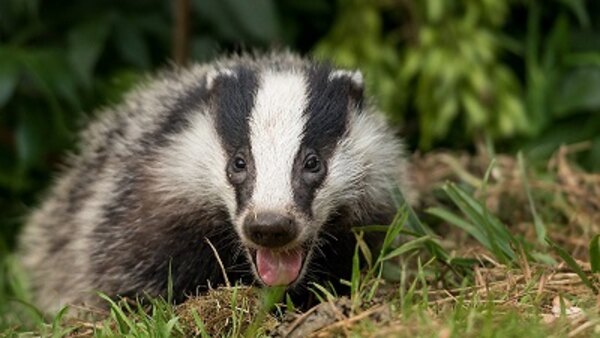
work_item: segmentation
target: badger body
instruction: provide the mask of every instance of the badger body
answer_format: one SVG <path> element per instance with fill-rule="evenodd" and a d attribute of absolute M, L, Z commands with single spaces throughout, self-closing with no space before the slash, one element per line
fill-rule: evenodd
<path fill-rule="evenodd" d="M 341 70 L 287 53 L 276 53 L 263 56 L 234 56 L 207 64 L 172 70 L 148 81 L 130 94 L 115 108 L 103 110 L 81 135 L 80 147 L 48 193 L 41 206 L 30 217 L 21 239 L 22 262 L 30 276 L 35 303 L 45 312 L 53 312 L 68 304 L 99 306 L 98 290 L 112 297 L 127 296 L 166 295 L 170 274 L 176 301 L 182 301 L 187 296 L 224 283 L 225 278 L 216 255 L 222 263 L 229 280 L 262 285 L 286 285 L 291 292 L 302 292 L 310 281 L 335 283 L 349 278 L 355 241 L 350 227 L 375 224 L 389 224 L 396 211 L 393 195 L 395 185 L 407 189 L 407 175 L 400 142 L 363 94 L 363 81 L 360 72 Z"/>

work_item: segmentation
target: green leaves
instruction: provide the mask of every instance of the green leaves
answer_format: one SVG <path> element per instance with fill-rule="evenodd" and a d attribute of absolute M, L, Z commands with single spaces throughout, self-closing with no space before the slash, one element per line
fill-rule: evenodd
<path fill-rule="evenodd" d="M 91 21 L 85 22 L 75 27 L 69 32 L 68 39 L 68 58 L 70 66 L 74 69 L 82 82 L 89 88 L 92 84 L 92 80 L 93 72 L 103 50 L 109 32 L 110 24 L 106 17 L 101 17 Z"/>
<path fill-rule="evenodd" d="M 580 25 L 587 27 L 590 25 L 590 21 L 589 16 L 586 10 L 585 0 L 558 0 L 570 9 L 572 13 L 576 16 Z"/>
<path fill-rule="evenodd" d="M 553 113 L 559 116 L 564 116 L 569 114 L 580 113 L 583 111 L 600 111 L 600 83 L 600 65 L 595 67 L 589 66 L 585 67 L 581 67 L 570 72 L 565 76 L 561 82 L 557 91 L 557 95 L 554 100 L 554 104 Z"/>
<path fill-rule="evenodd" d="M 118 50 L 120 55 L 125 61 L 142 69 L 148 69 L 151 65 L 151 60 L 149 48 L 146 40 L 140 28 L 133 24 L 128 18 L 122 17 L 118 17 L 114 27 L 117 33 L 114 37 L 116 47 Z"/>
<path fill-rule="evenodd" d="M 230 41 L 238 41 L 249 40 L 254 42 L 263 43 L 277 40 L 280 36 L 281 29 L 275 5 L 273 0 L 259 0 L 250 2 L 242 0 L 225 0 L 221 1 L 207 0 L 196 0 L 192 2 L 197 15 L 210 23 L 220 37 Z"/>
<path fill-rule="evenodd" d="M 0 108 L 2 108 L 12 96 L 18 83 L 20 72 L 20 65 L 17 58 L 15 58 L 11 49 L 0 45 Z"/>

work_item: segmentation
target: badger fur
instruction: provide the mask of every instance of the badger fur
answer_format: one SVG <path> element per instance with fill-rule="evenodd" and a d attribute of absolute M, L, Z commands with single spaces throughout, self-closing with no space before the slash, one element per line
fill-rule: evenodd
<path fill-rule="evenodd" d="M 212 63 L 168 71 L 149 81 L 127 96 L 121 105 L 102 111 L 82 134 L 79 151 L 70 158 L 68 167 L 56 181 L 40 208 L 32 213 L 21 239 L 22 262 L 30 276 L 35 303 L 45 312 L 53 312 L 67 304 L 99 306 L 98 290 L 112 297 L 151 295 L 166 295 L 170 273 L 175 299 L 182 302 L 186 296 L 225 283 L 215 252 L 222 262 L 229 280 L 262 285 L 286 285 L 291 293 L 303 291 L 310 281 L 335 283 L 349 277 L 355 240 L 350 228 L 355 226 L 390 223 L 396 210 L 392 192 L 394 186 L 407 187 L 406 167 L 400 142 L 363 94 L 363 80 L 360 72 L 341 70 L 287 53 L 274 53 L 262 56 L 233 56 Z"/>

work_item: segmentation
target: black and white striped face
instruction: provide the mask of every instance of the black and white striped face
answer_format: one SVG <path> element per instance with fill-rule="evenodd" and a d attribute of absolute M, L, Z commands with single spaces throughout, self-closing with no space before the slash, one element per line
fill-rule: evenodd
<path fill-rule="evenodd" d="M 311 250 L 320 229 L 335 206 L 330 190 L 335 187 L 343 173 L 332 171 L 345 169 L 339 159 L 335 167 L 332 162 L 338 143 L 345 137 L 350 114 L 359 110 L 362 98 L 362 80 L 359 73 L 332 70 L 323 66 L 302 70 L 269 70 L 258 72 L 243 68 L 221 70 L 209 76 L 208 83 L 213 92 L 216 128 L 225 153 L 226 165 L 223 169 L 229 184 L 233 189 L 235 204 L 230 206 L 231 218 L 254 264 L 255 272 L 263 283 L 269 285 L 289 285 L 300 279 L 306 261 L 310 259 Z"/>

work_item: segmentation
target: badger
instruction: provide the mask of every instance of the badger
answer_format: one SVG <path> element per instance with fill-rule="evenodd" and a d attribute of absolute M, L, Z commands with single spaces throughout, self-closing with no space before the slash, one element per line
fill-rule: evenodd
<path fill-rule="evenodd" d="M 167 70 L 144 82 L 114 107 L 100 110 L 80 136 L 79 146 L 37 210 L 28 217 L 20 242 L 21 261 L 29 276 L 34 302 L 43 312 L 52 313 L 66 305 L 103 306 L 98 291 L 112 297 L 165 296 L 171 287 L 175 302 L 229 281 L 265 286 L 283 286 L 292 294 L 301 294 L 312 282 L 337 284 L 350 277 L 356 240 L 351 227 L 391 223 L 397 209 L 393 187 L 409 191 L 409 177 L 401 141 L 364 92 L 364 81 L 360 71 L 339 69 L 326 62 L 319 62 L 287 52 L 275 52 L 263 55 L 245 54 L 225 57 L 214 62 Z"/>

